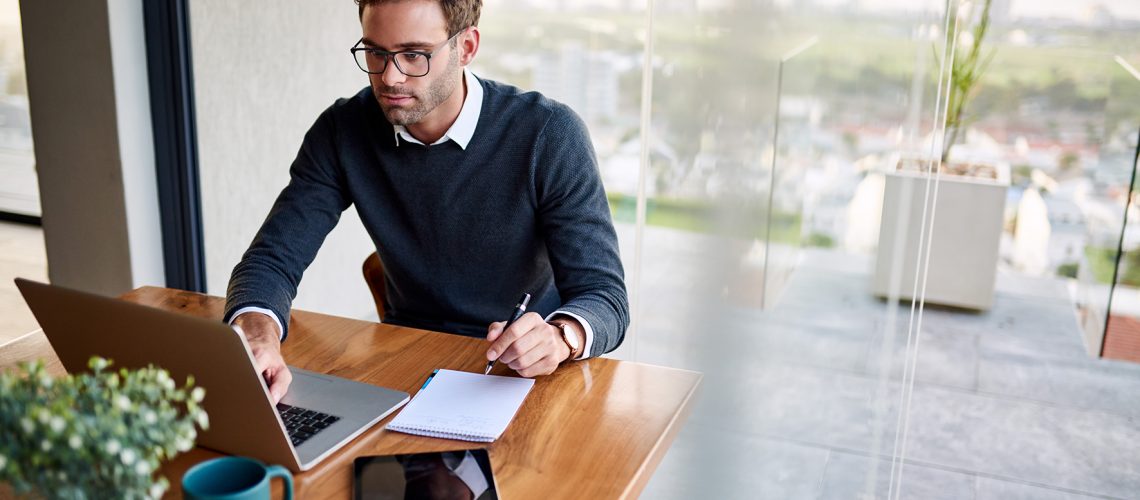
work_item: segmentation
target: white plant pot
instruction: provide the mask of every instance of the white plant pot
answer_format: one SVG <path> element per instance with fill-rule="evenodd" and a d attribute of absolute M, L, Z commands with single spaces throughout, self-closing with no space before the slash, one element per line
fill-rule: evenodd
<path fill-rule="evenodd" d="M 929 303 L 987 311 L 992 306 L 1005 202 L 1010 180 L 1008 165 L 995 166 L 997 179 L 984 179 L 943 174 L 940 178 L 933 215 L 934 219 L 924 299 Z M 916 269 L 926 264 L 918 260 L 927 180 L 925 174 L 903 171 L 892 171 L 885 174 L 884 196 L 872 292 L 879 297 L 890 297 L 892 280 L 897 278 L 897 295 L 903 299 L 914 299 Z M 919 282 L 918 297 L 924 296 Z M 934 186 L 930 185 L 932 199 Z"/>

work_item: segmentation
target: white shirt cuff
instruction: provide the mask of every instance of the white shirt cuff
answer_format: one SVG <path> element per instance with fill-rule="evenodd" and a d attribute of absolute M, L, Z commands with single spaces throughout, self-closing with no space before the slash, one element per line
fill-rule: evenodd
<path fill-rule="evenodd" d="M 559 310 L 552 313 L 546 317 L 546 321 L 548 321 L 555 316 L 560 315 L 568 316 L 578 321 L 584 328 L 585 343 L 581 355 L 574 360 L 580 360 L 589 358 L 593 341 L 594 334 L 591 325 L 585 319 L 580 316 L 570 312 Z"/>
<path fill-rule="evenodd" d="M 270 317 L 277 325 L 279 333 L 279 340 L 283 338 L 284 331 L 283 324 L 274 312 L 268 309 L 254 306 L 250 306 L 241 308 L 234 312 L 229 323 L 231 326 L 237 318 L 243 314 L 250 312 L 259 313 Z"/>

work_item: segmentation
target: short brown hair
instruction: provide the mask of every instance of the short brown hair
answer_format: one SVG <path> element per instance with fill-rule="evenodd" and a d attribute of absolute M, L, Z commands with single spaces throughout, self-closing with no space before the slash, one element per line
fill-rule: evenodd
<path fill-rule="evenodd" d="M 469 27 L 478 25 L 481 10 L 482 0 L 437 0 L 443 12 L 447 25 L 448 35 L 451 36 Z M 396 2 L 404 0 L 355 0 L 359 7 L 359 15 L 361 19 L 366 6 Z"/>

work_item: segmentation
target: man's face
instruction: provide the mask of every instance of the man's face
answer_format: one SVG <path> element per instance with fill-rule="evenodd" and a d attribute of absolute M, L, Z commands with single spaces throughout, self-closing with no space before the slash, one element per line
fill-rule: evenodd
<path fill-rule="evenodd" d="M 420 77 L 408 77 L 395 68 L 395 59 L 390 59 L 383 74 L 369 74 L 372 91 L 388 121 L 393 124 L 406 126 L 418 123 L 431 113 L 456 90 L 460 77 L 457 47 L 445 43 L 430 59 L 430 73 Z M 390 51 L 414 50 L 428 52 L 450 36 L 442 10 L 436 0 L 407 0 L 367 6 L 364 11 L 361 21 L 365 46 Z"/>

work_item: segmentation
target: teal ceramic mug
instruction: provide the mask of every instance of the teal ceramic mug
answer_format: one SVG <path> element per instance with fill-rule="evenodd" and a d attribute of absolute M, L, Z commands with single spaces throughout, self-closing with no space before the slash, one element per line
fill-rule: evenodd
<path fill-rule="evenodd" d="M 270 482 L 272 478 L 279 477 L 283 480 L 286 500 L 292 500 L 293 496 L 292 476 L 286 468 L 275 465 L 267 466 L 255 460 L 243 457 L 222 457 L 197 464 L 187 471 L 182 478 L 182 489 L 184 498 L 191 500 L 259 500 L 270 498 Z"/>

